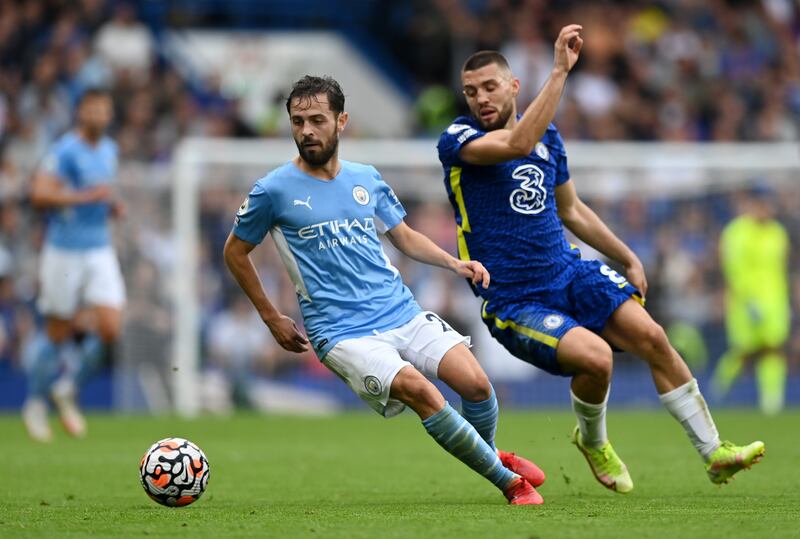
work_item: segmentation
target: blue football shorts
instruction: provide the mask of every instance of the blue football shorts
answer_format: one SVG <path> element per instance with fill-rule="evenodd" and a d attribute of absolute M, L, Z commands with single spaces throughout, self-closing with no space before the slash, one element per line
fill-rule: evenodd
<path fill-rule="evenodd" d="M 577 260 L 575 272 L 570 279 L 556 287 L 530 295 L 509 293 L 483 303 L 482 317 L 492 336 L 515 356 L 552 374 L 563 376 L 572 376 L 562 371 L 556 357 L 557 348 L 561 338 L 574 327 L 583 327 L 598 334 L 602 331 L 608 319 L 621 304 L 631 298 L 643 303 L 641 293 L 622 276 L 598 260 Z"/>

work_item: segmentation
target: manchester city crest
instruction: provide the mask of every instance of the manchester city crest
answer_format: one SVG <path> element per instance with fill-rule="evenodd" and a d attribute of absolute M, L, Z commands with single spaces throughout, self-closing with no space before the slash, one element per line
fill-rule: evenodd
<path fill-rule="evenodd" d="M 382 390 L 381 384 L 377 377 L 371 375 L 364 377 L 364 384 L 366 391 L 370 394 L 374 396 L 378 396 L 381 394 Z"/>
<path fill-rule="evenodd" d="M 237 215 L 242 215 L 247 212 L 247 211 L 249 207 L 249 197 L 244 199 L 243 203 L 241 204 L 237 213 Z"/>
<path fill-rule="evenodd" d="M 367 205 L 369 201 L 369 194 L 367 190 L 362 186 L 358 185 L 353 188 L 353 196 L 357 203 L 361 205 Z"/>

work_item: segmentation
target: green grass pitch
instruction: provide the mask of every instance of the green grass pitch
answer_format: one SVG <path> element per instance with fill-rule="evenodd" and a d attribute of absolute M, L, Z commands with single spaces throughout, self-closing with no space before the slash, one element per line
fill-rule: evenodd
<path fill-rule="evenodd" d="M 623 496 L 605 490 L 593 479 L 584 460 L 567 438 L 575 421 L 568 412 L 501 412 L 498 440 L 501 447 L 531 457 L 549 474 L 540 491 L 546 499 L 543 507 L 511 507 L 493 486 L 440 449 L 426 434 L 411 412 L 389 422 L 367 412 L 323 419 L 245 416 L 187 421 L 170 418 L 90 416 L 90 437 L 79 442 L 60 435 L 51 445 L 37 445 L 27 440 L 17 416 L 0 416 L 0 537 L 203 537 L 436 538 L 681 538 L 800 537 L 800 413 L 794 411 L 769 419 L 750 411 L 726 411 L 715 414 L 723 436 L 742 443 L 762 438 L 768 449 L 763 461 L 723 488 L 710 485 L 699 459 L 680 428 L 664 411 L 632 412 L 611 409 L 608 428 L 617 451 L 627 463 L 635 483 L 635 492 Z M 193 439 L 206 453 L 211 464 L 210 488 L 192 507 L 163 508 L 147 498 L 138 482 L 138 460 L 151 443 L 168 435 Z"/>

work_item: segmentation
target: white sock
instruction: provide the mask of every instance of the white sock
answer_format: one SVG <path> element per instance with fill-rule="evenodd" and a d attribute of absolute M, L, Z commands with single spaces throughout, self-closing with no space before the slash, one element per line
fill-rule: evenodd
<path fill-rule="evenodd" d="M 583 446 L 593 448 L 598 448 L 605 444 L 608 440 L 606 430 L 606 411 L 608 396 L 610 392 L 610 387 L 602 403 L 597 404 L 593 404 L 585 402 L 580 399 L 570 390 L 573 410 L 577 417 Z"/>
<path fill-rule="evenodd" d="M 693 445 L 706 461 L 720 445 L 719 435 L 705 400 L 700 392 L 696 379 L 693 378 L 687 383 L 664 394 L 659 395 L 660 400 L 670 413 L 674 417 L 681 423 Z"/>

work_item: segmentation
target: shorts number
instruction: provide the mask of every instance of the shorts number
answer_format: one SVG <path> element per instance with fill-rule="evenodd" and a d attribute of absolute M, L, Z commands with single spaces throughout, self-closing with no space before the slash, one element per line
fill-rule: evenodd
<path fill-rule="evenodd" d="M 608 277 L 613 283 L 621 286 L 627 282 L 626 278 L 615 271 L 605 264 L 600 267 L 600 273 Z"/>
<path fill-rule="evenodd" d="M 425 317 L 428 321 L 433 322 L 438 322 L 441 324 L 443 332 L 452 331 L 452 328 L 437 315 L 429 312 L 430 313 L 426 313 Z"/>

